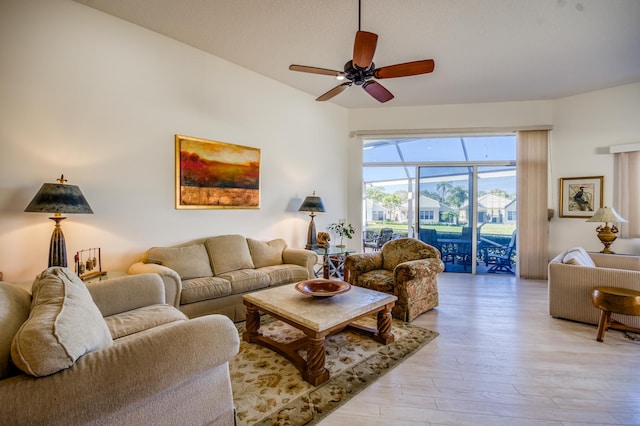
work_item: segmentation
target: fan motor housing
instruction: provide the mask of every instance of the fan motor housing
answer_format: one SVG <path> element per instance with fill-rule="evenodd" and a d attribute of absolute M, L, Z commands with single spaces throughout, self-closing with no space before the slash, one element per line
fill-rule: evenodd
<path fill-rule="evenodd" d="M 375 64 L 372 62 L 370 67 L 366 69 L 362 69 L 354 66 L 352 59 L 346 63 L 344 67 L 345 77 L 350 80 L 355 84 L 359 86 L 364 84 L 369 79 L 373 78 L 375 69 Z"/>

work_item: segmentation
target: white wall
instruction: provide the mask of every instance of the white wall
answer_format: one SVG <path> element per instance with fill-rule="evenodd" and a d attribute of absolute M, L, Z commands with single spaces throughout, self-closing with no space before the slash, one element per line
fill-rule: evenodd
<path fill-rule="evenodd" d="M 553 185 L 551 194 L 550 206 L 556 210 L 556 215 L 550 224 L 550 243 L 549 252 L 551 256 L 574 246 L 582 246 L 591 251 L 600 251 L 603 247 L 596 235 L 595 228 L 600 224 L 587 222 L 583 219 L 558 217 L 559 203 L 559 179 L 570 177 L 604 176 L 604 204 L 619 209 L 613 202 L 614 174 L 614 155 L 608 153 L 608 146 L 640 142 L 640 83 L 637 83 L 566 98 L 555 101 L 553 107 L 553 117 L 554 129 L 551 135 L 550 181 Z M 640 239 L 624 239 L 618 238 L 611 248 L 617 253 L 640 254 Z M 640 195 L 636 192 L 628 196 L 635 197 Z"/>
<path fill-rule="evenodd" d="M 199 237 L 233 232 L 260 239 L 283 237 L 292 247 L 304 247 L 309 216 L 296 212 L 303 198 L 314 190 L 322 197 L 329 212 L 316 218 L 318 230 L 346 215 L 344 184 L 347 160 L 340 154 L 347 141 L 347 111 L 330 103 L 315 103 L 313 97 L 145 29 L 68 0 L 5 0 L 0 3 L 0 250 L 0 268 L 7 281 L 29 280 L 47 266 L 48 245 L 53 225 L 46 214 L 24 213 L 24 209 L 43 182 L 52 182 L 63 173 L 70 183 L 79 186 L 94 210 L 94 215 L 72 215 L 62 223 L 70 260 L 78 249 L 101 246 L 104 270 L 126 270 L 146 248 L 187 241 Z M 180 134 L 261 148 L 261 208 L 257 210 L 176 210 L 174 198 L 174 134 Z"/>

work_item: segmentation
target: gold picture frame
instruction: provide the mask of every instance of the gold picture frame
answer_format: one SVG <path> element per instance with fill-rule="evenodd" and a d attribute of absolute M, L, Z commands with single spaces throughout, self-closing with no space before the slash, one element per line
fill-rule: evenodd
<path fill-rule="evenodd" d="M 589 218 L 594 215 L 599 208 L 603 207 L 603 176 L 584 177 L 560 178 L 560 211 L 559 216 L 566 218 Z"/>
<path fill-rule="evenodd" d="M 175 134 L 175 195 L 176 209 L 255 209 L 260 208 L 260 149 L 216 141 Z"/>

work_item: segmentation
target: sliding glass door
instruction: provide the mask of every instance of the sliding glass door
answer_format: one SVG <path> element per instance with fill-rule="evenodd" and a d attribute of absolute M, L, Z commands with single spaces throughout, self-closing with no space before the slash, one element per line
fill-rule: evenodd
<path fill-rule="evenodd" d="M 364 161 L 363 240 L 367 242 L 366 247 L 376 247 L 372 242 L 385 230 L 395 238 L 406 236 L 418 238 L 440 250 L 447 271 L 478 274 L 487 273 L 514 274 L 517 255 L 515 248 L 517 215 L 516 202 L 515 135 L 504 136 L 452 138 L 428 138 L 404 140 L 378 140 L 365 142 Z"/>

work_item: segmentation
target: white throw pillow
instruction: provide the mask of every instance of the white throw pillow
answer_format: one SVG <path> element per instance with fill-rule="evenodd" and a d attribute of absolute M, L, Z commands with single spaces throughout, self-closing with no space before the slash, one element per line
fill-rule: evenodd
<path fill-rule="evenodd" d="M 31 309 L 29 317 L 16 334 L 12 342 L 11 351 L 12 360 L 18 368 L 28 374 L 39 377 L 49 375 L 72 366 L 78 358 L 88 353 L 110 346 L 113 342 L 107 325 L 84 283 L 72 272 L 66 268 L 50 267 L 37 277 L 33 284 Z"/>
<path fill-rule="evenodd" d="M 595 267 L 595 264 L 584 248 L 580 247 L 575 247 L 569 250 L 568 250 L 563 259 L 562 262 L 566 264 L 571 264 L 580 266 L 591 267 Z"/>

